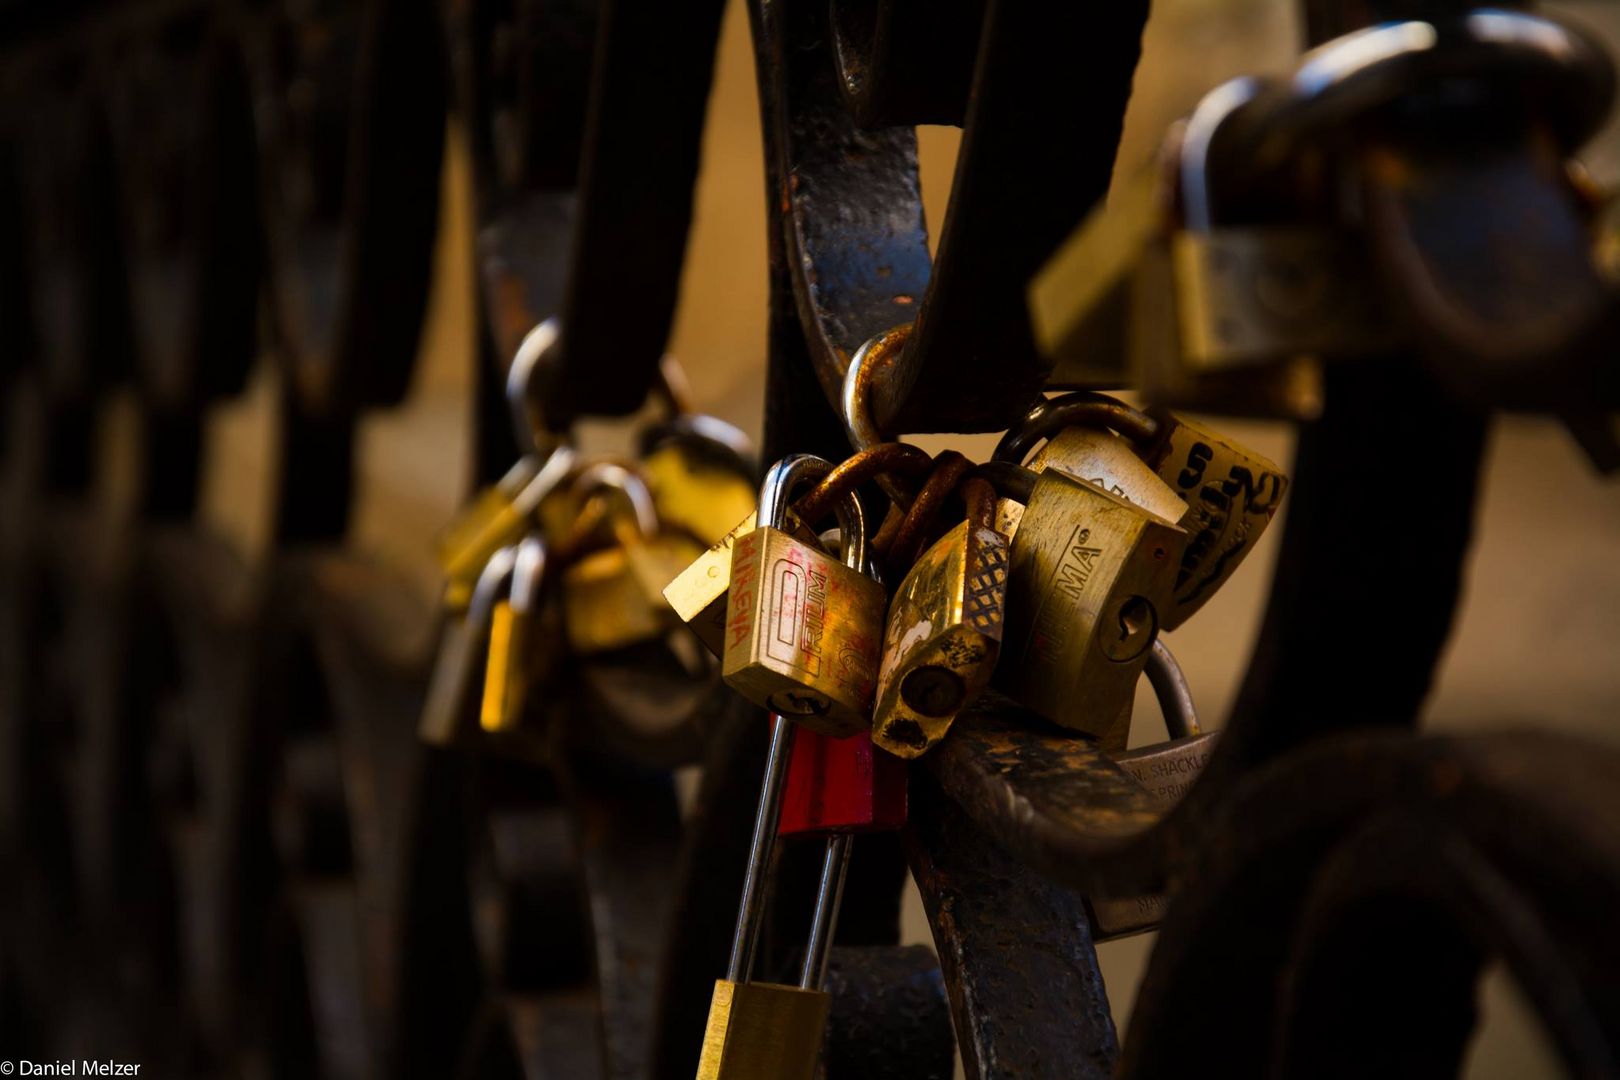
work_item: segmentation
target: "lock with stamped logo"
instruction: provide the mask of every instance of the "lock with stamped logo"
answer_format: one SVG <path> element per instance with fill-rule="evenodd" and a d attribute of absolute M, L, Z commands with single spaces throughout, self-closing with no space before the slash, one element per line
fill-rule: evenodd
<path fill-rule="evenodd" d="M 914 563 L 893 594 L 888 614 L 872 736 L 883 749 L 904 758 L 915 758 L 942 739 L 957 714 L 988 684 L 1000 653 L 1009 566 L 1008 539 L 993 527 L 995 492 L 985 480 L 973 478 L 962 485 L 968 516 L 937 541 Z"/>
<path fill-rule="evenodd" d="M 808 455 L 794 455 L 774 465 L 762 483 L 759 512 L 760 527 L 737 538 L 732 549 L 722 673 L 725 682 L 752 701 L 823 734 L 841 737 L 868 730 L 880 656 L 883 619 L 887 598 L 882 585 L 861 571 L 865 558 L 865 523 L 853 493 L 839 502 L 845 559 L 841 561 L 786 532 L 788 503 L 796 487 L 818 479 L 831 470 L 830 462 Z"/>
<path fill-rule="evenodd" d="M 1025 503 L 1025 511 L 1011 547 L 1001 659 L 993 681 L 1002 691 L 1055 723 L 1099 738 L 1111 730 L 1129 699 L 1161 625 L 1161 612 L 1168 604 L 1188 536 L 1181 528 L 1100 488 L 1051 468 L 1039 474 L 1007 469 L 1001 475 L 1014 478 L 1015 489 L 1001 492 Z"/>

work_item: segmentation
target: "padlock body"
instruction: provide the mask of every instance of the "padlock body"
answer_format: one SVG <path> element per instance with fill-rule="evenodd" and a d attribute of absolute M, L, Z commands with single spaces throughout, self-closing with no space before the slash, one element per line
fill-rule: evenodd
<path fill-rule="evenodd" d="M 661 637 L 677 624 L 677 616 L 664 600 L 661 590 L 695 555 L 696 545 L 668 534 L 639 543 L 611 547 L 585 555 L 562 573 L 562 592 L 569 645 L 578 654 L 589 655 L 626 647 Z"/>
<path fill-rule="evenodd" d="M 524 691 L 523 654 L 526 648 L 528 623 L 532 615 L 517 613 L 509 600 L 503 599 L 497 602 L 492 610 L 480 713 L 480 727 L 487 732 L 499 732 L 517 727 Z"/>
<path fill-rule="evenodd" d="M 1175 740 L 1139 750 L 1114 754 L 1115 761 L 1168 808 L 1181 799 L 1201 772 L 1213 751 L 1217 733 L 1212 732 Z M 1154 929 L 1161 920 L 1168 901 L 1162 893 L 1147 896 L 1088 900 L 1096 941 L 1122 937 Z"/>
<path fill-rule="evenodd" d="M 519 540 L 528 525 L 529 509 L 518 504 L 518 498 L 539 474 L 542 463 L 534 456 L 524 456 L 498 482 L 480 491 L 467 506 L 460 510 L 436 541 L 436 553 L 446 580 L 445 604 L 453 613 L 465 610 L 479 575 L 497 550 Z"/>
<path fill-rule="evenodd" d="M 863 733 L 836 739 L 796 725 L 780 809 L 778 836 L 789 837 L 899 830 L 905 823 L 907 803 L 907 765 L 902 759 L 876 748 L 869 734 Z"/>
<path fill-rule="evenodd" d="M 751 509 L 746 516 L 680 572 L 663 589 L 663 595 L 669 605 L 709 651 L 719 658 L 724 652 L 726 617 L 726 597 L 730 581 L 732 550 L 737 539 L 756 530 L 757 514 Z"/>
<path fill-rule="evenodd" d="M 880 583 L 776 528 L 762 527 L 739 538 L 733 546 L 722 673 L 725 682 L 750 700 L 813 730 L 839 738 L 868 730 L 876 683 L 887 597 Z"/>
<path fill-rule="evenodd" d="M 717 979 L 697 1071 L 697 1080 L 812 1080 L 816 1073 L 830 1002 L 827 993 L 780 985 L 761 983 L 737 983 Z"/>
<path fill-rule="evenodd" d="M 997 531 L 965 521 L 948 532 L 917 560 L 897 589 L 890 604 L 872 729 L 874 738 L 885 751 L 907 758 L 917 757 L 942 739 L 958 712 L 987 685 L 996 664 L 1002 636 L 1009 554 L 1006 538 Z"/>
<path fill-rule="evenodd" d="M 1172 598 L 1162 617 L 1165 630 L 1176 629 L 1207 602 L 1254 548 L 1274 516 L 1287 485 L 1287 478 L 1273 462 L 1206 425 L 1156 410 L 1164 434 L 1148 456 L 1148 462 L 1163 481 L 1190 507 L 1181 523 L 1190 535 Z"/>
<path fill-rule="evenodd" d="M 659 519 L 665 526 L 683 530 L 705 545 L 716 544 L 729 534 L 741 518 L 754 510 L 757 493 L 753 484 L 733 469 L 705 461 L 677 441 L 658 447 L 643 458 L 640 467 L 656 507 Z"/>
<path fill-rule="evenodd" d="M 1045 442 L 1026 465 L 1033 471 L 1039 472 L 1051 467 L 1058 468 L 1069 475 L 1093 484 L 1166 520 L 1181 524 L 1189 506 L 1135 451 L 1129 442 L 1109 431 L 1093 427 L 1075 426 L 1063 430 Z M 1008 536 L 1014 535 L 1023 511 L 1021 504 L 1003 498 L 997 512 L 1009 527 Z"/>
<path fill-rule="evenodd" d="M 1027 508 L 1012 546 L 1002 653 L 996 680 L 1003 691 L 1055 723 L 1098 737 L 1107 734 L 1133 690 L 1160 624 L 1159 612 L 1168 601 L 1187 539 L 1185 531 L 1101 489 L 1050 468 L 1036 478 Z"/>

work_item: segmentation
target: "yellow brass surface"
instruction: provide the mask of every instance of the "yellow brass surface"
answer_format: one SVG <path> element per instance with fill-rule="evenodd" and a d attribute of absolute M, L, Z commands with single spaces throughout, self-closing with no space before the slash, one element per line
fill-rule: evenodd
<path fill-rule="evenodd" d="M 1158 475 L 1189 505 L 1188 513 L 1180 522 L 1190 536 L 1170 604 L 1161 613 L 1164 629 L 1172 630 L 1181 625 L 1219 589 L 1252 550 L 1274 516 L 1287 485 L 1287 479 L 1275 463 L 1200 422 L 1159 413 L 1166 434 L 1148 458 Z"/>
<path fill-rule="evenodd" d="M 1101 387 L 1125 385 L 1128 381 L 1129 300 L 1136 268 L 1145 251 L 1160 245 L 1167 225 L 1166 194 L 1155 170 L 1130 179 L 1104 206 L 1098 206 L 1043 267 L 1029 286 L 1029 304 L 1036 341 L 1042 352 L 1056 361 L 1048 386 Z"/>
<path fill-rule="evenodd" d="M 655 450 L 641 461 L 640 470 L 645 479 L 661 521 L 667 526 L 685 530 L 703 544 L 712 545 L 719 542 L 731 532 L 738 521 L 754 509 L 757 494 L 752 484 L 732 470 L 705 464 L 678 444 L 669 444 Z"/>
<path fill-rule="evenodd" d="M 1345 238 L 1325 230 L 1293 228 L 1244 228 L 1199 232 L 1181 231 L 1171 237 L 1170 248 L 1183 361 L 1192 371 L 1209 371 L 1282 362 L 1301 355 L 1361 356 L 1389 350 L 1398 338 L 1370 286 L 1371 279 Z"/>
<path fill-rule="evenodd" d="M 1168 602 L 1187 539 L 1185 531 L 1101 489 L 1051 468 L 1038 475 L 1018 533 L 1012 543 L 1002 655 L 994 681 L 1009 695 L 1058 724 L 1098 737 L 1108 733 L 1134 688 L 1160 624 L 1159 612 Z"/>
<path fill-rule="evenodd" d="M 987 685 L 999 654 L 1009 558 L 1007 539 L 996 531 L 964 521 L 941 538 L 915 563 L 894 594 L 889 611 L 872 729 L 874 742 L 900 757 L 915 758 L 942 739 L 958 712 Z"/>
<path fill-rule="evenodd" d="M 537 459 L 525 456 L 500 481 L 480 491 L 468 505 L 460 511 L 439 537 L 436 546 L 437 556 L 446 580 L 445 603 L 453 611 L 463 610 L 470 599 L 473 585 L 493 554 L 499 549 L 520 539 L 528 527 L 529 517 L 513 501 L 538 473 L 541 465 Z"/>
<path fill-rule="evenodd" d="M 717 979 L 706 1027 L 696 1080 L 812 1080 L 815 1074 L 831 999 L 825 992 L 765 983 L 737 983 Z"/>
<path fill-rule="evenodd" d="M 869 729 L 881 649 L 887 596 L 879 583 L 819 550 L 777 529 L 765 527 L 740 536 L 733 545 L 722 669 L 723 680 L 746 698 L 821 733 L 841 738 Z"/>
<path fill-rule="evenodd" d="M 667 602 L 683 622 L 687 624 L 709 651 L 717 657 L 723 655 L 726 617 L 726 595 L 729 587 L 733 546 L 738 538 L 755 530 L 757 514 L 751 509 L 739 523 L 677 574 L 662 591 Z"/>
<path fill-rule="evenodd" d="M 567 568 L 561 577 L 566 629 L 571 649 L 584 655 L 613 650 L 660 637 L 678 624 L 676 614 L 665 602 L 660 591 L 697 553 L 697 544 L 666 533 L 643 541 L 638 539 L 586 555 Z"/>
<path fill-rule="evenodd" d="M 516 726 L 522 698 L 521 630 L 519 618 L 508 599 L 498 600 L 492 611 L 480 712 L 480 727 L 487 732 L 498 732 Z"/>

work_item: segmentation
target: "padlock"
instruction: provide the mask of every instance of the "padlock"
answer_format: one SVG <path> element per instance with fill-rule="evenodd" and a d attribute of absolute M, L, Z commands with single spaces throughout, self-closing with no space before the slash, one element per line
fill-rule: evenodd
<path fill-rule="evenodd" d="M 684 530 L 706 546 L 720 542 L 755 505 L 757 470 L 747 438 L 739 429 L 715 417 L 697 413 L 682 413 L 649 428 L 641 436 L 639 469 L 646 481 L 663 525 Z"/>
<path fill-rule="evenodd" d="M 546 561 L 545 542 L 538 534 L 531 534 L 516 547 L 508 594 L 496 601 L 491 616 L 479 725 L 485 732 L 498 733 L 515 730 L 521 718 L 528 689 L 537 673 L 531 669 Z"/>
<path fill-rule="evenodd" d="M 995 494 L 984 480 L 969 480 L 962 486 L 969 509 L 968 518 L 950 530 L 914 563 L 891 598 L 872 731 L 878 746 L 905 759 L 917 757 L 941 740 L 958 713 L 988 684 L 1000 651 L 1009 564 L 1008 539 L 992 527 Z"/>
<path fill-rule="evenodd" d="M 1108 489 L 1187 530 L 1189 538 L 1170 607 L 1162 613 L 1163 629 L 1177 629 L 1217 591 L 1253 548 L 1274 514 L 1287 480 L 1271 461 L 1204 425 L 1159 408 L 1144 414 L 1098 394 L 1068 394 L 1041 402 L 997 445 L 996 459 L 1016 461 L 1036 440 L 1048 439 L 1030 461 L 1031 469 L 1054 467 Z M 1135 437 L 1129 440 L 1084 420 L 1116 412 Z M 1021 511 L 1004 499 L 999 514 L 1014 525 Z"/>
<path fill-rule="evenodd" d="M 999 689 L 1054 722 L 1098 738 L 1109 731 L 1132 692 L 1162 622 L 1159 613 L 1168 604 L 1188 536 L 1181 528 L 1101 489 L 1052 468 L 1038 474 L 1021 473 L 1028 483 L 1024 516 L 1011 546 L 1002 654 L 994 680 Z"/>
<path fill-rule="evenodd" d="M 483 490 L 462 510 L 440 536 L 436 545 L 438 558 L 445 577 L 444 603 L 450 611 L 465 611 L 474 585 L 495 551 L 518 542 L 529 529 L 536 514 L 576 468 L 577 460 L 573 449 L 560 443 L 546 454 L 526 454 L 495 484 Z"/>
<path fill-rule="evenodd" d="M 789 733 L 795 727 L 781 717 L 773 717 L 772 737 L 754 823 L 749 859 L 726 976 L 715 983 L 696 1076 L 698 1080 L 810 1080 L 815 1076 L 830 1002 L 822 988 L 848 866 L 851 837 L 842 834 L 827 841 L 812 922 L 797 986 L 755 982 L 750 977 L 765 910 L 766 878 L 772 867 L 780 803 L 779 798 L 789 750 Z"/>
<path fill-rule="evenodd" d="M 1170 741 L 1136 750 L 1110 752 L 1115 761 L 1168 810 L 1186 794 L 1212 754 L 1217 733 L 1202 733 L 1187 683 L 1178 664 L 1163 643 L 1156 640 L 1146 671 L 1156 693 Z M 1167 898 L 1160 894 L 1136 897 L 1088 899 L 1095 940 L 1104 940 L 1144 932 L 1157 926 L 1167 905 Z"/>
<path fill-rule="evenodd" d="M 1170 606 L 1162 615 L 1165 630 L 1178 628 L 1213 596 L 1254 548 L 1275 514 L 1287 485 L 1287 476 L 1270 460 L 1201 423 L 1157 409 L 1151 413 L 1158 421 L 1160 437 L 1144 451 L 1146 461 L 1158 475 L 1190 508 L 1180 523 L 1190 534 Z"/>
<path fill-rule="evenodd" d="M 471 700 L 480 667 L 480 652 L 488 639 L 491 618 L 497 601 L 508 588 L 516 557 L 516 547 L 506 546 L 496 550 L 485 565 L 475 584 L 464 613 L 458 616 L 452 615 L 442 630 L 438 651 L 426 693 L 418 734 L 424 742 L 434 745 L 449 745 L 468 734 L 474 707 Z"/>
<path fill-rule="evenodd" d="M 645 484 L 631 471 L 613 463 L 597 463 L 581 471 L 574 486 L 581 495 L 619 494 L 631 515 L 613 514 L 615 545 L 577 557 L 562 573 L 563 606 L 568 641 L 575 654 L 592 655 L 660 638 L 676 625 L 676 617 L 661 595 L 668 582 L 700 552 L 696 542 L 661 529 Z"/>
<path fill-rule="evenodd" d="M 845 562 L 839 562 L 818 547 L 803 542 L 786 532 L 788 502 L 796 486 L 825 476 L 831 464 L 806 454 L 783 459 L 767 473 L 761 491 L 758 528 L 739 537 L 733 545 L 722 672 L 725 682 L 752 701 L 821 733 L 841 737 L 868 730 L 880 657 L 883 620 L 887 597 L 881 584 L 857 569 L 864 565 L 865 527 L 859 504 L 852 492 L 840 502 Z"/>
<path fill-rule="evenodd" d="M 751 509 L 744 518 L 674 578 L 663 590 L 664 598 L 680 619 L 689 626 L 702 644 L 716 657 L 723 656 L 726 624 L 726 599 L 729 587 L 733 549 L 738 538 L 756 530 L 757 514 Z"/>

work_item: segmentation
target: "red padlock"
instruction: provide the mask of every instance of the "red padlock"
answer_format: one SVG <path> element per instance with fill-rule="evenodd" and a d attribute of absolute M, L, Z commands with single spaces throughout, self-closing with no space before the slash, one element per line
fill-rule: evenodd
<path fill-rule="evenodd" d="M 904 825 L 907 808 L 907 761 L 875 747 L 868 732 L 835 739 L 796 725 L 780 811 L 778 835 L 783 837 L 897 830 Z"/>

